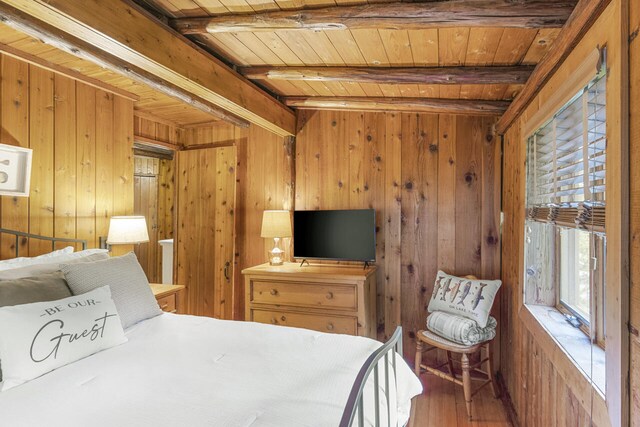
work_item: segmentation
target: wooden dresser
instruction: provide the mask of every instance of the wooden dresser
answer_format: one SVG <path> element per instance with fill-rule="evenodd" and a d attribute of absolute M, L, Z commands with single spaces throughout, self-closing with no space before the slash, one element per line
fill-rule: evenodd
<path fill-rule="evenodd" d="M 364 268 L 356 266 L 312 265 L 301 266 L 293 263 L 286 263 L 282 266 L 270 266 L 268 263 L 242 270 L 245 280 L 245 319 L 251 321 L 311 329 L 324 332 L 376 337 L 376 267 Z"/>

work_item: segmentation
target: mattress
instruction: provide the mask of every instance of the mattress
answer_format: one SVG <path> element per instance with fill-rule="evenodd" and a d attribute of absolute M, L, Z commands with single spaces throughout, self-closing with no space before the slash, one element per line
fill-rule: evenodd
<path fill-rule="evenodd" d="M 66 426 L 185 426 L 258 427 L 337 426 L 356 375 L 366 358 L 382 344 L 368 338 L 315 332 L 310 330 L 165 313 L 136 325 L 126 331 L 128 342 L 60 368 L 26 384 L 0 393 L 0 425 L 5 426 Z M 404 424 L 409 417 L 410 399 L 423 390 L 420 382 L 401 357 L 397 357 L 397 388 L 391 390 L 391 420 Z M 366 425 L 373 425 L 373 385 L 370 381 L 365 392 Z M 386 419 L 386 400 L 381 398 L 383 420 Z"/>

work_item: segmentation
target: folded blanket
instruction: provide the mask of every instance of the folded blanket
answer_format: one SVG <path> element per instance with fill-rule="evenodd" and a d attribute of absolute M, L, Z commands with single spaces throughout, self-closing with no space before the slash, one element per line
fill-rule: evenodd
<path fill-rule="evenodd" d="M 435 311 L 427 317 L 427 328 L 431 331 L 451 341 L 465 345 L 473 345 L 493 339 L 496 334 L 496 330 L 497 322 L 495 318 L 489 317 L 486 328 L 479 327 L 475 321 L 459 316 L 439 311 Z"/>

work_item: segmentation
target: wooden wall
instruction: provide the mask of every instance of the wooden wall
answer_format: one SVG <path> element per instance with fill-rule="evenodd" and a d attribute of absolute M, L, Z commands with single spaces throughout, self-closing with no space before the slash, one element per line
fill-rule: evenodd
<path fill-rule="evenodd" d="M 2 227 L 46 235 L 86 239 L 90 247 L 98 247 L 100 236 L 107 236 L 110 215 L 132 214 L 133 204 L 133 102 L 126 99 L 12 58 L 1 55 L 0 109 L 1 143 L 33 148 L 33 165 L 31 181 L 31 193 L 29 198 L 2 197 L 0 203 L 0 223 Z M 0 258 L 14 257 L 14 239 L 4 235 L 0 243 Z M 21 254 L 27 251 L 32 255 L 49 251 L 50 244 L 32 242 L 28 245 L 22 241 Z"/>
<path fill-rule="evenodd" d="M 144 113 L 136 110 L 134 120 L 134 133 L 138 141 L 143 142 L 149 142 L 156 141 L 161 143 L 165 143 L 178 145 L 182 142 L 184 131 L 181 127 L 173 123 L 165 121 L 159 118 Z"/>
<path fill-rule="evenodd" d="M 605 402 L 548 334 L 540 328 L 531 327 L 538 324 L 522 308 L 522 296 L 525 202 L 525 167 L 526 135 L 521 134 L 528 118 L 533 116 L 548 99 L 554 99 L 554 95 L 565 82 L 571 79 L 572 70 L 597 46 L 607 45 L 608 68 L 607 87 L 607 132 L 609 140 L 608 161 L 619 154 L 625 119 L 620 111 L 623 104 L 620 99 L 625 90 L 625 82 L 620 79 L 624 74 L 624 61 L 621 57 L 620 21 L 627 18 L 622 7 L 626 1 L 613 1 L 524 113 L 504 135 L 503 188 L 502 195 L 504 216 L 502 254 L 502 358 L 501 374 L 521 426 L 550 426 L 585 425 L 606 426 L 610 424 L 607 406 Z M 640 294 L 638 290 L 640 246 L 637 241 L 640 234 L 640 191 L 638 169 L 640 142 L 637 118 L 632 122 L 631 169 L 635 176 L 631 178 L 632 195 L 631 219 L 636 231 L 632 236 L 632 270 L 635 274 L 635 282 L 632 286 L 631 321 L 636 337 L 632 337 L 635 359 L 631 374 L 632 380 L 631 419 L 634 426 L 640 425 L 640 396 L 637 389 L 640 384 L 640 348 L 637 337 L 637 328 L 640 323 Z M 607 214 L 623 216 L 614 201 L 620 201 L 614 190 L 607 194 Z M 607 326 L 607 348 L 611 348 L 609 338 L 617 326 L 612 323 Z M 614 389 L 615 377 L 607 375 L 607 389 Z M 615 182 L 616 172 L 607 167 L 608 178 Z M 612 281 L 612 287 L 620 289 L 619 281 Z M 623 294 L 614 300 L 626 300 L 627 296 Z M 633 114 L 637 117 L 638 110 L 637 103 Z M 638 86 L 638 70 L 634 81 Z M 624 351 L 615 350 L 617 357 Z M 607 294 L 607 304 L 612 301 Z M 608 263 L 607 278 L 610 273 Z"/>
<path fill-rule="evenodd" d="M 291 209 L 293 204 L 293 163 L 292 142 L 255 126 L 243 130 L 223 123 L 213 126 L 202 126 L 186 129 L 184 136 L 184 144 L 189 147 L 206 144 L 214 144 L 220 146 L 235 146 L 237 151 L 236 180 L 236 204 L 234 213 L 236 235 L 234 257 L 234 285 L 233 318 L 244 319 L 244 290 L 243 281 L 240 273 L 242 269 L 268 261 L 267 250 L 271 247 L 260 235 L 260 231 L 263 209 Z M 206 151 L 212 148 L 205 148 L 197 151 Z"/>
<path fill-rule="evenodd" d="M 640 36 L 640 2 L 632 1 L 629 15 L 630 19 L 630 34 L 635 34 L 630 43 L 630 117 L 630 171 L 631 175 L 630 184 L 630 210 L 631 246 L 630 250 L 631 270 L 631 296 L 630 301 L 631 363 L 630 369 L 631 379 L 630 383 L 631 397 L 631 418 L 633 427 L 640 427 L 640 273 Z"/>
<path fill-rule="evenodd" d="M 372 208 L 376 209 L 378 285 L 378 319 L 380 338 L 387 338 L 400 323 L 405 331 L 405 357 L 413 358 L 415 346 L 415 332 L 425 326 L 427 307 L 438 268 L 456 274 L 472 274 L 486 278 L 499 278 L 500 266 L 499 216 L 500 212 L 500 145 L 493 132 L 494 118 L 416 114 L 334 112 L 329 111 L 300 111 L 298 117 L 298 130 L 296 142 L 296 186 L 295 209 L 319 209 Z M 495 304 L 494 316 L 499 317 L 499 304 Z"/>

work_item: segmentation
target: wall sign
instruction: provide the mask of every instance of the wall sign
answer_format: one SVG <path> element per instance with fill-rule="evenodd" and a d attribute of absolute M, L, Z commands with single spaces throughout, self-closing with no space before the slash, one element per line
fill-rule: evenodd
<path fill-rule="evenodd" d="M 31 170 L 32 164 L 32 150 L 27 148 L 20 147 L 4 144 L 0 144 L 0 195 L 27 197 L 29 196 Z"/>

